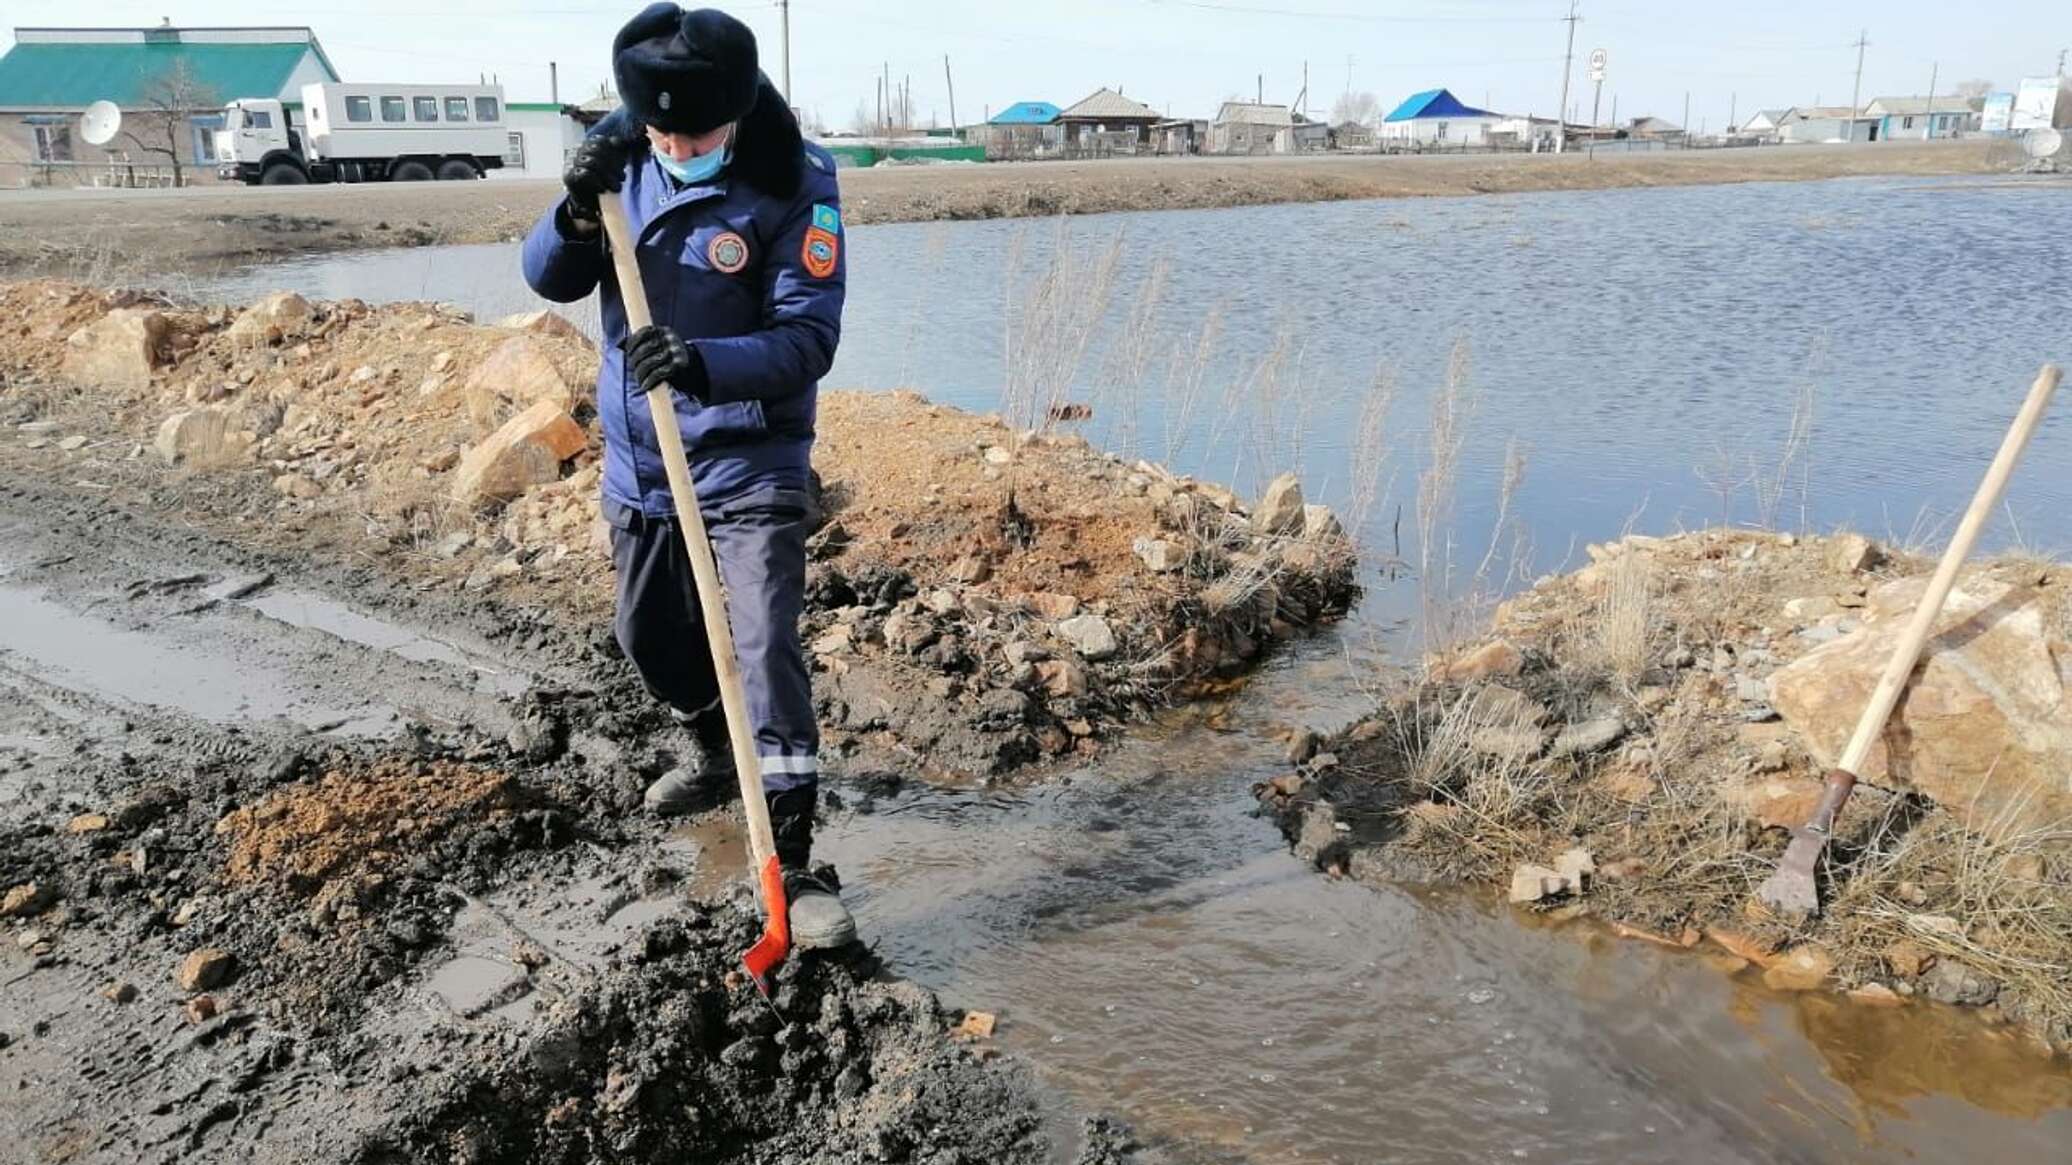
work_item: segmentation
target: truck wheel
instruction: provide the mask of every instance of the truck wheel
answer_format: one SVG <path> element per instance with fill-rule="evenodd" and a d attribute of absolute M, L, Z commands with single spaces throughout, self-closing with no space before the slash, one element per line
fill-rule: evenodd
<path fill-rule="evenodd" d="M 308 180 L 307 176 L 299 167 L 286 163 L 276 163 L 266 167 L 262 173 L 260 181 L 262 185 L 297 185 L 306 184 Z"/>
<path fill-rule="evenodd" d="M 412 182 L 433 180 L 434 176 L 432 169 L 422 161 L 407 160 L 394 165 L 390 170 L 390 177 L 392 181 Z"/>
<path fill-rule="evenodd" d="M 472 162 L 461 159 L 448 159 L 440 164 L 437 173 L 438 180 L 472 180 L 481 176 Z"/>

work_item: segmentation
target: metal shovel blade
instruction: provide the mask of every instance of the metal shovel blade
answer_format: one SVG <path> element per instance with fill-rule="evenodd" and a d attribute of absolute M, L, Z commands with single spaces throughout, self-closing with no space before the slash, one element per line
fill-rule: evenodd
<path fill-rule="evenodd" d="M 779 859 L 774 854 L 767 858 L 760 872 L 761 893 L 766 915 L 765 928 L 760 938 L 742 957 L 743 964 L 758 990 L 767 1000 L 771 994 L 769 980 L 770 972 L 788 956 L 791 948 L 787 903 Z"/>
<path fill-rule="evenodd" d="M 1795 833 L 1778 867 L 1758 889 L 1758 897 L 1767 906 L 1780 914 L 1809 917 L 1821 912 L 1813 866 L 1825 844 L 1825 835 L 1812 833 L 1803 828 Z"/>

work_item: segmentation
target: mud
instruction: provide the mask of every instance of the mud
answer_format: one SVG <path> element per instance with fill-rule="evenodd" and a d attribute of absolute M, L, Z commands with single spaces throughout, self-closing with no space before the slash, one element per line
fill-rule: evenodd
<path fill-rule="evenodd" d="M 1108 1124 L 1082 1131 L 1020 1066 L 950 1037 L 957 1017 L 859 949 L 790 961 L 769 1004 L 733 968 L 760 924 L 743 888 L 693 877 L 711 856 L 625 811 L 643 782 L 625 760 L 653 749 L 648 720 L 566 715 L 626 683 L 622 663 L 523 636 L 529 669 L 598 681 L 508 696 L 453 682 L 445 719 L 402 715 L 396 725 L 308 724 L 262 715 L 212 717 L 84 672 L 51 673 L 20 648 L 44 641 L 13 619 L 0 634 L 2 883 L 13 894 L 0 961 L 0 1139 L 36 1160 L 634 1161 L 1070 1160 L 1138 1160 Z M 265 596 L 317 597 L 353 618 L 393 627 L 413 600 L 326 564 L 267 563 L 197 532 L 167 536 L 159 520 L 92 499 L 23 488 L 6 494 L 9 592 L 98 627 L 113 622 L 145 644 L 205 638 L 235 666 L 208 677 L 228 708 L 287 674 L 347 708 L 387 701 L 398 675 L 457 681 L 519 624 L 477 602 L 438 626 L 468 647 L 411 659 L 408 640 L 385 647 L 260 615 Z M 254 568 L 276 577 L 239 601 L 196 603 L 196 592 L 251 587 Z M 202 952 L 212 971 L 183 982 L 183 970 Z"/>

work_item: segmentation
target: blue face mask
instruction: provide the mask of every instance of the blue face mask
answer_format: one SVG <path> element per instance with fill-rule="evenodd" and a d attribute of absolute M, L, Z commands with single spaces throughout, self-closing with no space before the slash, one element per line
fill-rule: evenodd
<path fill-rule="evenodd" d="M 731 154 L 731 133 L 726 144 L 705 154 L 679 162 L 659 150 L 653 151 L 656 162 L 677 182 L 687 185 L 697 185 L 709 182 L 719 174 L 729 162 Z"/>

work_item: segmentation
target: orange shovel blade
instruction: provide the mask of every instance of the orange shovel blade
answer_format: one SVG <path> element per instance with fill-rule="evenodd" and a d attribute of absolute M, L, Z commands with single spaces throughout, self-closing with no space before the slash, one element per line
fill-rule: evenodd
<path fill-rule="evenodd" d="M 768 977 L 771 971 L 788 956 L 791 946 L 788 922 L 788 909 L 779 859 L 774 854 L 766 860 L 760 872 L 761 893 L 766 915 L 765 929 L 761 937 L 743 956 L 743 964 L 760 992 L 767 998 L 770 994 Z"/>

